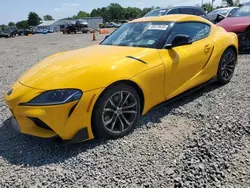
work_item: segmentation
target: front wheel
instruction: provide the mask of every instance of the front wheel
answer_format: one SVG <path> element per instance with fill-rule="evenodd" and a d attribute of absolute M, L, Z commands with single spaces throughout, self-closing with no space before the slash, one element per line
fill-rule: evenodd
<path fill-rule="evenodd" d="M 229 83 L 232 78 L 234 73 L 237 60 L 237 55 L 234 50 L 229 48 L 223 54 L 220 61 L 217 74 L 217 82 L 224 85 L 225 84 Z"/>
<path fill-rule="evenodd" d="M 116 85 L 108 89 L 98 100 L 95 106 L 93 114 L 92 121 L 93 125 L 92 126 L 94 134 L 96 137 L 116 139 L 124 136 L 133 131 L 141 115 L 141 107 L 140 100 L 139 96 L 134 88 L 128 85 L 120 84 L 121 85 Z"/>

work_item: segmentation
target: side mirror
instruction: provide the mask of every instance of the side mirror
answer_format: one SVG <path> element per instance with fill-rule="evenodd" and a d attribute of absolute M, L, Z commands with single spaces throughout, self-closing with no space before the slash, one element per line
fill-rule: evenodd
<path fill-rule="evenodd" d="M 176 35 L 172 42 L 172 44 L 169 44 L 165 45 L 166 50 L 167 49 L 170 49 L 174 47 L 186 45 L 192 44 L 192 41 L 190 37 L 186 35 Z"/>

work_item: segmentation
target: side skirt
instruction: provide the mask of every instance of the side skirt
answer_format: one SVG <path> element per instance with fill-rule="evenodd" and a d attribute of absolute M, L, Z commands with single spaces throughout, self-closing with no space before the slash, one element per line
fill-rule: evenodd
<path fill-rule="evenodd" d="M 149 111 L 160 108 L 174 102 L 179 100 L 195 92 L 196 91 L 201 89 L 208 85 L 209 85 L 215 82 L 216 81 L 216 77 L 213 78 L 206 82 L 189 90 L 184 92 L 185 93 L 180 94 L 177 96 L 164 102 L 157 105 L 151 109 Z"/>

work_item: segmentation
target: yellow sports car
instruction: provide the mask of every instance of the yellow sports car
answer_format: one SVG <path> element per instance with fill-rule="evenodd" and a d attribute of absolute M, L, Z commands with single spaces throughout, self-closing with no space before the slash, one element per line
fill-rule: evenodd
<path fill-rule="evenodd" d="M 205 83 L 216 81 L 221 84 L 227 84 L 232 78 L 237 61 L 238 47 L 238 42 L 236 34 L 227 32 L 223 29 L 200 17 L 189 15 L 172 15 L 159 17 L 149 17 L 138 19 L 123 25 L 98 45 L 93 46 L 82 49 L 59 53 L 44 59 L 22 75 L 6 94 L 6 101 L 13 116 L 13 126 L 17 127 L 23 133 L 40 137 L 49 138 L 57 136 L 64 140 L 78 142 L 91 139 L 95 137 L 112 138 L 122 137 L 133 130 L 141 115 L 145 114 L 154 106 L 174 98 L 178 95 Z"/>

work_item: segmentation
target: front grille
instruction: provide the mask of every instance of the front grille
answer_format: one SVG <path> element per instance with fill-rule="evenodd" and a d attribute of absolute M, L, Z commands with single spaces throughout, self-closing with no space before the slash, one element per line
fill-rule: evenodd
<path fill-rule="evenodd" d="M 53 131 L 48 125 L 38 118 L 35 118 L 29 117 L 30 120 L 34 122 L 33 123 L 37 125 L 39 127 L 44 129 Z"/>

